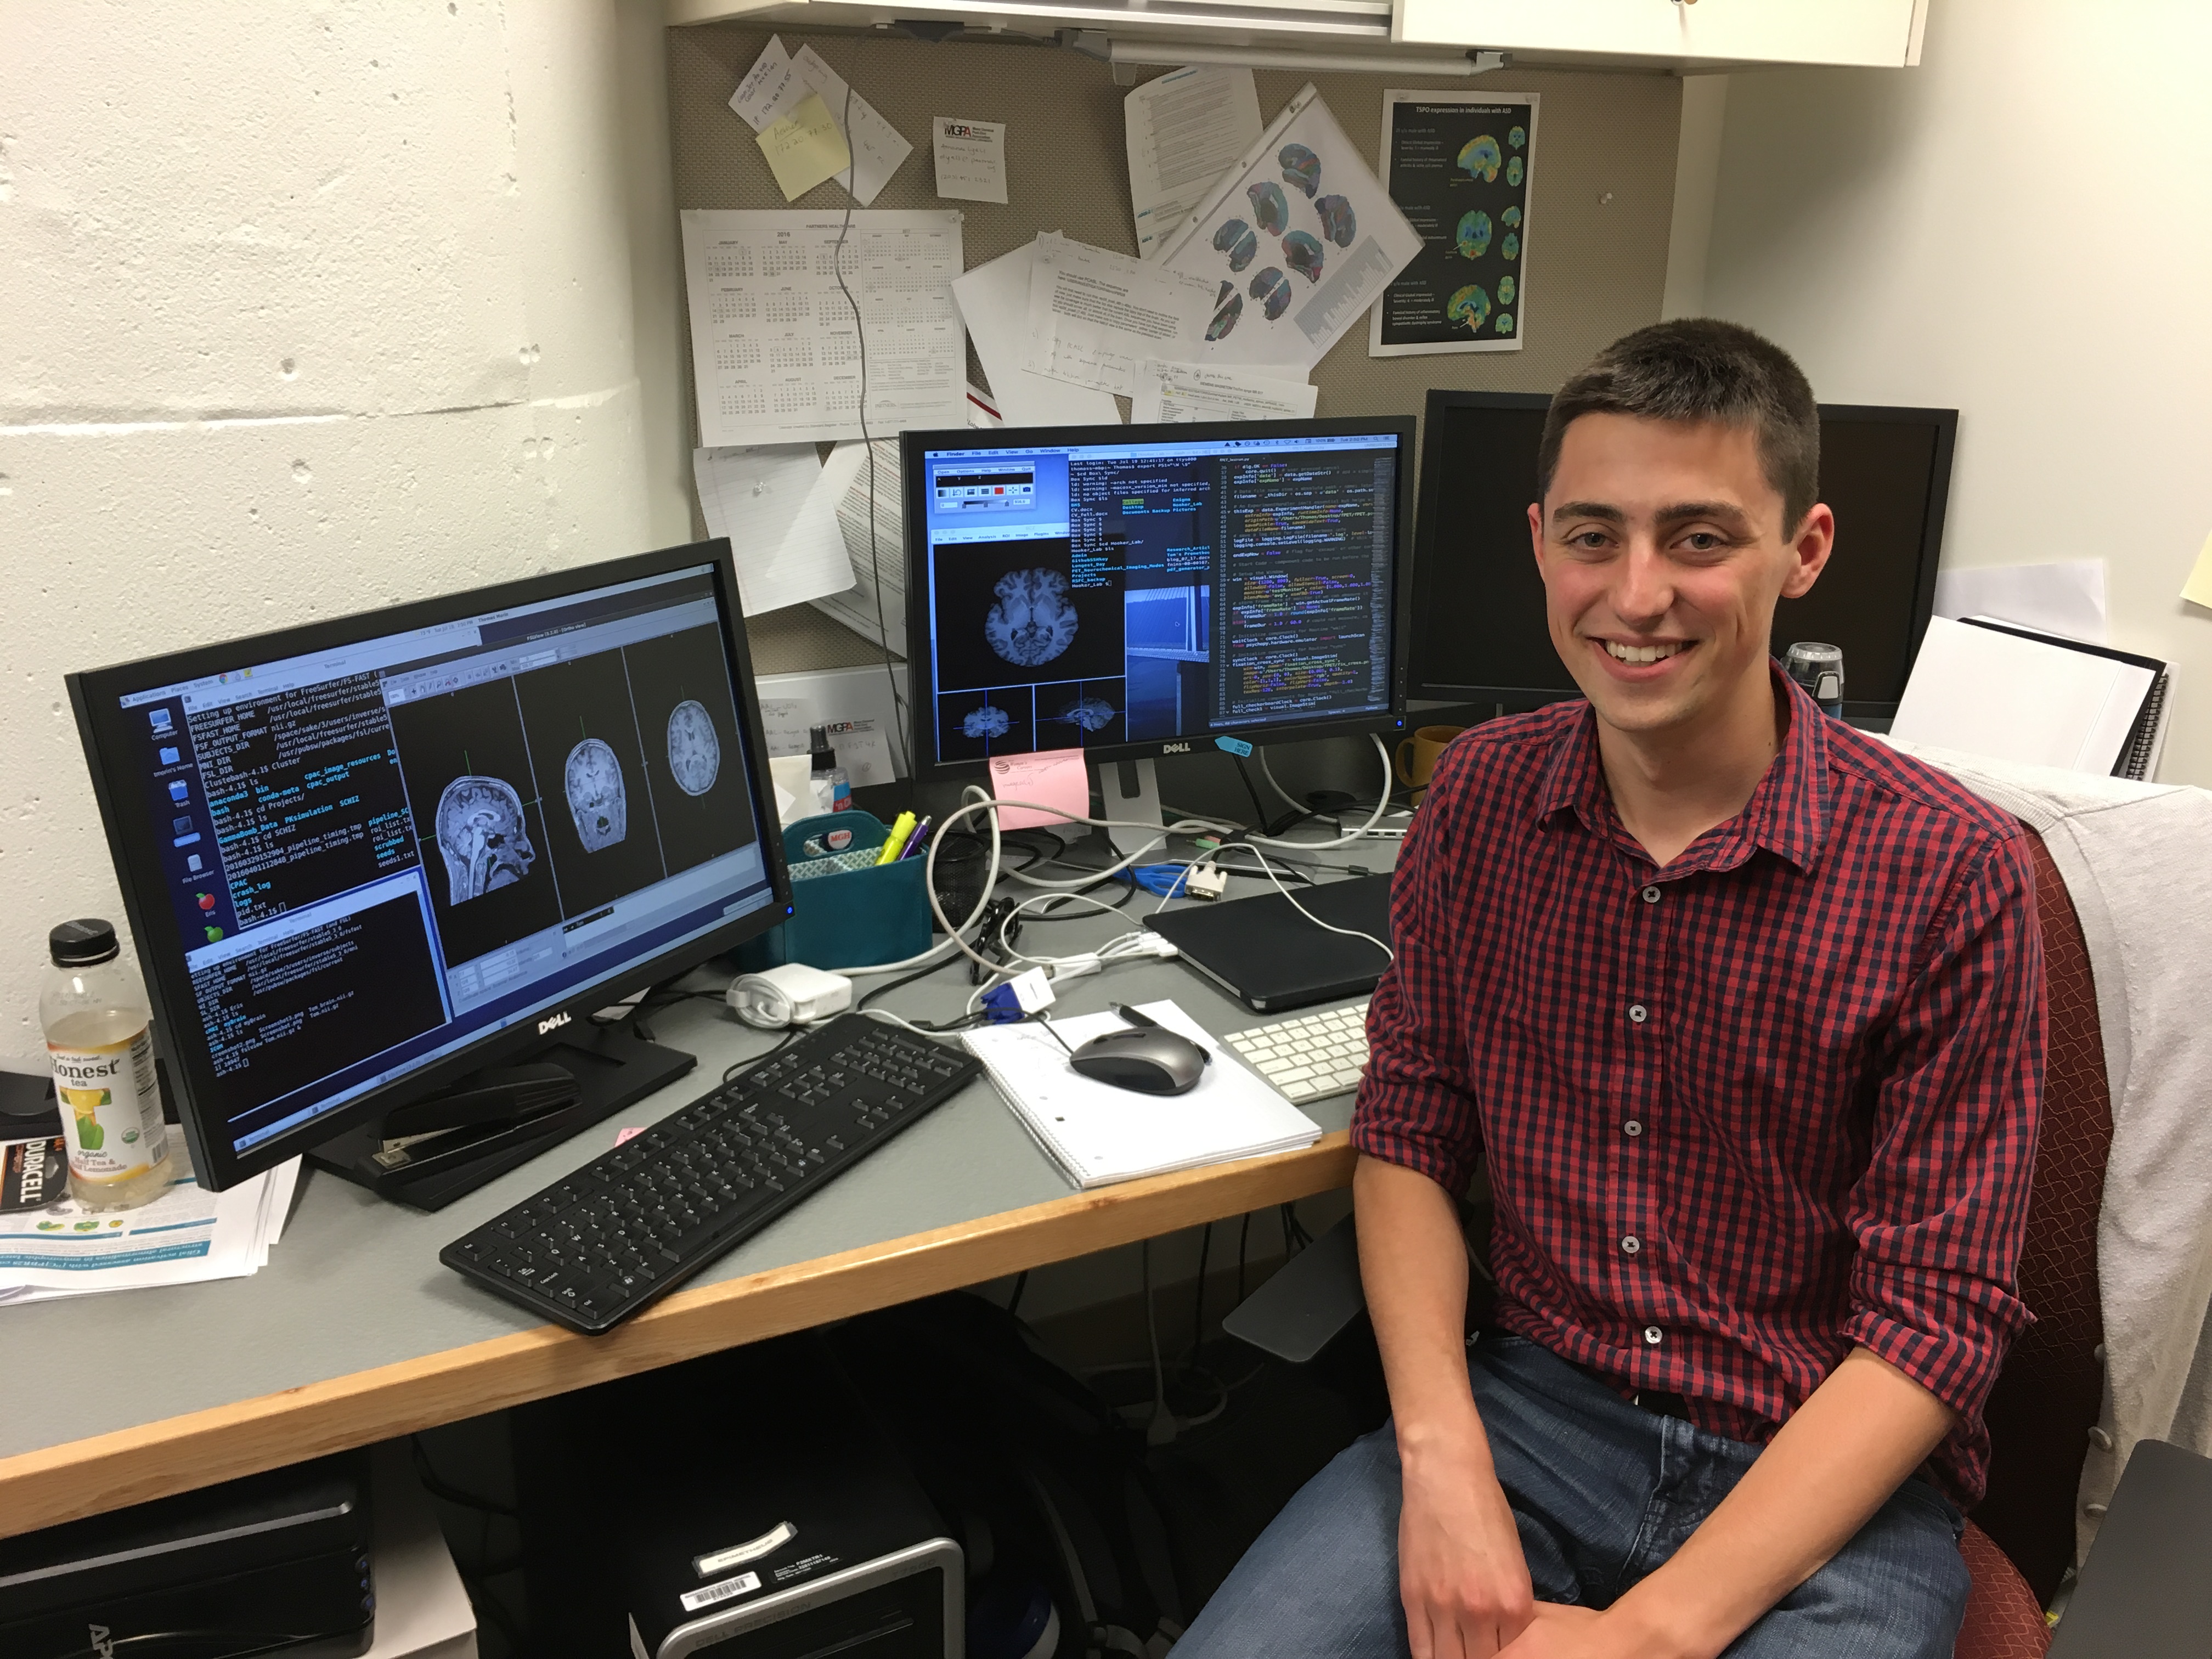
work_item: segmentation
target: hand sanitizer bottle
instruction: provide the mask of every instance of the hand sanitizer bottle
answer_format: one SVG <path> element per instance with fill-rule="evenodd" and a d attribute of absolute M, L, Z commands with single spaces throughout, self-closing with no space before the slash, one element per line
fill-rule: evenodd
<path fill-rule="evenodd" d="M 817 726 L 810 728 L 810 781 L 815 794 L 815 811 L 826 812 L 846 810 L 851 806 L 849 775 L 839 764 L 825 726 Z"/>

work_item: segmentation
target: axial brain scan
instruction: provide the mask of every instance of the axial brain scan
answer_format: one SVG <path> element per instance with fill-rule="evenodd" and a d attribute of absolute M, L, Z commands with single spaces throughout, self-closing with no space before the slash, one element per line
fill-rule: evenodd
<path fill-rule="evenodd" d="M 576 831 L 586 852 L 598 852 L 620 843 L 626 836 L 626 790 L 619 762 L 613 750 L 601 739 L 587 738 L 571 749 L 564 769 L 565 790 Z"/>
<path fill-rule="evenodd" d="M 1471 210 L 1462 216 L 1456 228 L 1455 241 L 1461 254 L 1470 260 L 1479 258 L 1488 250 L 1493 230 L 1492 222 L 1486 213 L 1480 210 Z"/>
<path fill-rule="evenodd" d="M 1518 187 L 1522 183 L 1525 174 L 1523 160 L 1520 155 L 1515 155 L 1507 161 L 1505 170 L 1506 180 L 1509 185 Z"/>
<path fill-rule="evenodd" d="M 672 775 L 683 792 L 693 796 L 703 795 L 713 787 L 719 772 L 721 749 L 711 720 L 702 704 L 692 699 L 678 702 L 670 714 L 666 728 L 667 757 Z"/>
<path fill-rule="evenodd" d="M 985 636 L 995 653 L 1005 660 L 1020 666 L 1035 666 L 1055 659 L 1073 642 L 1079 622 L 1066 576 L 1046 568 L 1007 572 L 994 585 L 995 599 L 984 621 Z"/>
<path fill-rule="evenodd" d="M 1011 719 L 1006 711 L 988 704 L 966 713 L 962 718 L 963 734 L 970 738 L 994 738 L 1005 736 L 1011 728 Z"/>
<path fill-rule="evenodd" d="M 527 837 L 521 799 L 512 787 L 499 779 L 466 775 L 452 781 L 441 793 L 435 813 L 435 836 L 449 875 L 449 902 L 455 905 L 521 880 L 534 865 L 537 853 Z"/>
<path fill-rule="evenodd" d="M 1212 240 L 1214 249 L 1228 252 L 1231 270 L 1241 271 L 1249 265 L 1257 252 L 1257 238 L 1243 220 L 1232 218 L 1218 228 Z"/>

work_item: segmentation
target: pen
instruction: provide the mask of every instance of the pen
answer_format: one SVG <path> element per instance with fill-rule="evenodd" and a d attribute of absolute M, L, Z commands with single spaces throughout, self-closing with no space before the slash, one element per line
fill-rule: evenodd
<path fill-rule="evenodd" d="M 927 842 L 932 831 L 933 819 L 925 816 L 915 828 L 900 855 L 901 861 L 924 855 Z"/>
<path fill-rule="evenodd" d="M 895 821 L 876 861 L 878 866 L 892 863 L 897 860 L 902 849 L 916 826 L 915 816 L 910 811 L 902 811 Z"/>

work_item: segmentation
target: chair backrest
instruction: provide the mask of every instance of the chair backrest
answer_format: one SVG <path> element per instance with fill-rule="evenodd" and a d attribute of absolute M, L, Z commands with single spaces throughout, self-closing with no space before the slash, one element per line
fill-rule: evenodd
<path fill-rule="evenodd" d="M 1989 1487 L 1973 1517 L 2013 1561 L 2040 1601 L 2047 1605 L 2074 1555 L 2077 1488 L 2088 1438 L 2101 1407 L 2103 1338 L 2096 1261 L 2096 1232 L 2112 1130 L 2111 1100 L 2092 969 L 2081 924 L 2059 871 L 2039 836 L 2029 828 L 2046 973 L 2049 1030 L 2041 1127 L 2018 1291 L 2038 1321 L 2014 1345 L 1984 1411 L 1991 1443 Z"/>

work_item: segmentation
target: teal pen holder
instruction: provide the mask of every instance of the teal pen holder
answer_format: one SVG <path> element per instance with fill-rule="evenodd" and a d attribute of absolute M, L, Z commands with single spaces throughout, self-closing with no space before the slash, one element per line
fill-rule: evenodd
<path fill-rule="evenodd" d="M 880 866 L 871 861 L 889 837 L 889 828 L 865 810 L 850 810 L 805 817 L 783 829 L 786 859 L 792 875 L 793 915 L 781 926 L 739 947 L 734 955 L 741 971 L 754 972 L 793 962 L 824 969 L 864 967 L 906 959 L 928 951 L 933 940 L 933 921 L 925 890 L 926 859 L 919 857 Z"/>

